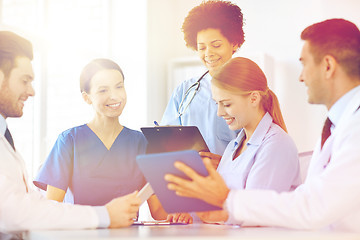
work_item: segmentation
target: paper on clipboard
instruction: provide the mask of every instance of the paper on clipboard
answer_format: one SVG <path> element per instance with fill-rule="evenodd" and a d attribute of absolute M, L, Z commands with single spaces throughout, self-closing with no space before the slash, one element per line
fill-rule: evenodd
<path fill-rule="evenodd" d="M 150 184 L 148 183 L 146 183 L 142 189 L 138 192 L 137 197 L 139 197 L 141 200 L 141 204 L 142 204 L 150 198 L 154 193 L 154 192 Z"/>

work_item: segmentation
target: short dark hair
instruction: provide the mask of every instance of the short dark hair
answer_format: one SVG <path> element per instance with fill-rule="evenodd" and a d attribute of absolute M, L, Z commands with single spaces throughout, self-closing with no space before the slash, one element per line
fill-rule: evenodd
<path fill-rule="evenodd" d="M 316 62 L 319 62 L 326 55 L 330 55 L 336 59 L 339 64 L 349 76 L 353 76 L 360 77 L 360 32 L 357 26 L 352 22 L 342 19 L 329 19 L 312 25 L 303 30 L 301 34 L 301 39 L 309 42 L 310 51 L 313 55 Z"/>
<path fill-rule="evenodd" d="M 0 31 L 0 68 L 3 72 L 6 78 L 10 74 L 11 70 L 15 67 L 15 59 L 18 57 L 26 57 L 32 60 L 33 58 L 33 48 L 31 42 L 24 38 L 12 32 L 8 31 Z"/>
<path fill-rule="evenodd" d="M 199 6 L 194 7 L 188 14 L 184 21 L 182 26 L 182 30 L 184 33 L 184 39 L 186 43 L 186 46 L 196 51 L 197 49 L 197 34 L 201 31 L 209 28 L 218 29 L 227 39 L 230 43 L 235 44 L 239 47 L 243 44 L 244 40 L 243 21 L 243 15 L 240 8 L 236 5 L 228 1 L 211 0 L 202 2 Z"/>
<path fill-rule="evenodd" d="M 108 69 L 113 69 L 119 71 L 123 77 L 124 80 L 125 78 L 123 72 L 119 66 L 120 65 L 116 64 L 113 60 L 102 58 L 98 58 L 100 59 L 95 59 L 93 60 L 85 66 L 80 76 L 80 88 L 81 92 L 84 92 L 89 93 L 91 80 L 94 75 L 101 70 Z"/>

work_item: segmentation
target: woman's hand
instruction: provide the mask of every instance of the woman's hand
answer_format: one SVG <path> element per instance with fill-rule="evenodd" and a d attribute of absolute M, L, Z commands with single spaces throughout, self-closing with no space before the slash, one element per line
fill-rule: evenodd
<path fill-rule="evenodd" d="M 216 171 L 211 162 L 210 158 L 204 158 L 203 161 L 207 170 L 209 174 L 208 176 L 204 177 L 198 174 L 192 169 L 183 163 L 179 162 L 175 162 L 174 165 L 176 168 L 183 172 L 191 179 L 190 181 L 176 176 L 171 174 L 165 174 L 165 180 L 169 182 L 168 189 L 175 191 L 177 195 L 187 197 L 197 198 L 202 200 L 210 204 L 217 206 L 222 207 L 227 197 L 230 190 L 229 190 L 220 174 Z"/>
<path fill-rule="evenodd" d="M 207 158 L 209 158 L 210 159 L 212 164 L 215 169 L 217 169 L 217 168 L 222 157 L 223 156 L 219 155 L 209 152 L 199 152 L 199 156 L 200 155 L 202 159 Z"/>
<path fill-rule="evenodd" d="M 175 213 L 173 214 L 169 214 L 167 218 L 167 222 L 168 221 L 176 223 L 186 223 L 191 224 L 193 223 L 193 219 L 189 213 Z"/>

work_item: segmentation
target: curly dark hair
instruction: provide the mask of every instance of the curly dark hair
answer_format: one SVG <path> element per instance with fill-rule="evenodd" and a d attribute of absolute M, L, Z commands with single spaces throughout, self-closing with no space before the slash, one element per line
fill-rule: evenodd
<path fill-rule="evenodd" d="M 243 15 L 240 8 L 236 5 L 228 1 L 215 0 L 203 1 L 199 6 L 194 7 L 188 14 L 184 21 L 182 26 L 182 30 L 184 33 L 184 39 L 186 43 L 186 46 L 196 51 L 197 49 L 197 36 L 198 32 L 210 28 L 219 29 L 222 34 L 227 38 L 229 42 L 238 45 L 239 47 L 243 44 L 244 40 L 243 23 Z"/>

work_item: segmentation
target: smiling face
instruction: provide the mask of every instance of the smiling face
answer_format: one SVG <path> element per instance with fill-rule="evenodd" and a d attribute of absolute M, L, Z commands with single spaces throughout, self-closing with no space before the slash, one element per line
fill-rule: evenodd
<path fill-rule="evenodd" d="M 30 59 L 26 57 L 17 57 L 15 60 L 15 65 L 9 74 L 8 78 L 5 77 L 3 72 L 0 69 L 0 113 L 4 118 L 11 117 L 21 117 L 23 114 L 23 109 L 25 101 L 27 100 L 29 96 L 34 96 L 35 92 L 32 86 L 32 82 L 34 78 L 34 75 Z"/>
<path fill-rule="evenodd" d="M 127 98 L 125 89 L 124 84 L 124 80 L 122 75 L 119 71 L 112 69 L 105 69 L 99 71 L 92 77 L 90 85 L 90 93 L 83 92 L 83 96 L 86 102 L 92 105 L 98 116 L 112 118 L 120 116 L 125 106 Z"/>
<path fill-rule="evenodd" d="M 201 60 L 206 67 L 209 71 L 211 75 L 215 72 L 225 63 L 230 59 L 237 48 L 237 46 L 229 42 L 228 39 L 221 34 L 220 30 L 216 29 L 209 28 L 198 32 L 197 37 L 197 52 Z"/>
<path fill-rule="evenodd" d="M 218 107 L 217 115 L 225 120 L 231 130 L 238 130 L 242 128 L 246 128 L 251 122 L 254 117 L 257 113 L 257 111 L 253 104 L 251 100 L 251 94 L 243 95 L 235 94 L 231 92 L 218 87 L 212 84 L 211 88 L 212 92 L 212 96 L 216 103 Z"/>

